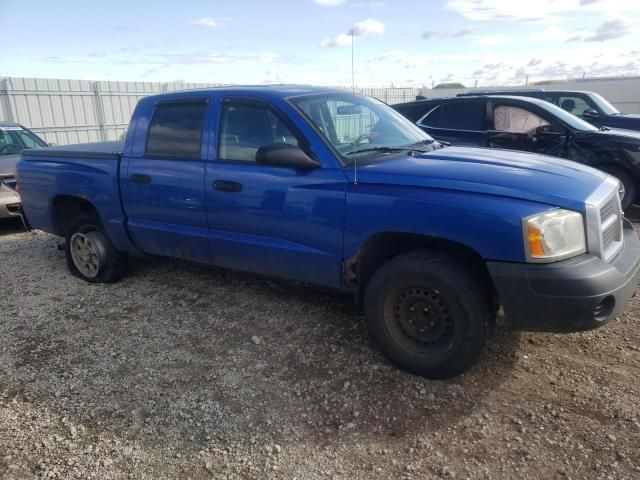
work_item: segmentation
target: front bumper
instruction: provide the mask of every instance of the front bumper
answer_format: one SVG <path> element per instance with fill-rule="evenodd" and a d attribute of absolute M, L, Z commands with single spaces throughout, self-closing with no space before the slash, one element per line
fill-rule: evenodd
<path fill-rule="evenodd" d="M 586 254 L 552 264 L 519 264 L 499 262 L 488 262 L 487 266 L 498 291 L 507 321 L 515 330 L 561 332 L 572 332 L 592 329 L 604 325 L 617 316 L 625 307 L 629 299 L 635 294 L 640 276 L 640 241 L 630 222 L 624 220 L 624 248 L 610 264 L 595 256 Z"/>
<path fill-rule="evenodd" d="M 16 217 L 21 215 L 21 210 L 20 208 L 21 204 L 19 194 L 0 181 L 0 219 Z"/>

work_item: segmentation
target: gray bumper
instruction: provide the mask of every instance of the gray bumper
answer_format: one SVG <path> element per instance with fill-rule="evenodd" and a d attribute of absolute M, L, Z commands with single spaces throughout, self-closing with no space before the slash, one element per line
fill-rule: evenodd
<path fill-rule="evenodd" d="M 0 219 L 20 216 L 20 197 L 16 192 L 3 183 L 0 183 Z"/>
<path fill-rule="evenodd" d="M 515 330 L 562 332 L 570 332 L 593 329 L 604 325 L 617 316 L 625 307 L 628 301 L 636 292 L 640 275 L 640 242 L 631 224 L 624 220 L 624 248 L 610 264 L 592 255 L 586 254 L 553 264 L 519 264 L 488 261 L 487 266 L 497 288 L 506 318 Z"/>

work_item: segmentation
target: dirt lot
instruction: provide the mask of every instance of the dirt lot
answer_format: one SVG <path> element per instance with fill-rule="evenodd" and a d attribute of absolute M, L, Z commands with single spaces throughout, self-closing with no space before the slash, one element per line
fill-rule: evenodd
<path fill-rule="evenodd" d="M 93 286 L 69 276 L 55 237 L 22 232 L 16 224 L 0 224 L 0 478 L 148 478 L 285 479 L 496 478 L 640 478 L 640 300 L 636 297 L 617 321 L 598 331 L 572 335 L 516 334 L 499 328 L 481 362 L 467 375 L 445 382 L 428 381 L 396 370 L 371 346 L 362 317 L 354 309 L 349 298 L 330 291 L 178 261 L 134 260 L 130 276 L 116 285 Z M 640 220 L 640 209 L 630 213 Z"/>

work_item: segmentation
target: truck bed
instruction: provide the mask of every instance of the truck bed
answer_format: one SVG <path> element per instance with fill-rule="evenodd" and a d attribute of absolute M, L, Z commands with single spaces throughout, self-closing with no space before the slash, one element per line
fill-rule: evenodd
<path fill-rule="evenodd" d="M 23 207 L 29 220 L 40 229 L 56 234 L 64 234 L 64 230 L 58 220 L 68 214 L 65 199 L 69 197 L 84 199 L 99 212 L 100 220 L 115 244 L 122 248 L 128 246 L 128 239 L 124 225 L 125 219 L 120 197 L 120 161 L 123 150 L 123 141 L 116 141 L 51 147 L 22 151 L 22 158 L 18 165 L 18 184 L 25 187 L 21 194 Z"/>

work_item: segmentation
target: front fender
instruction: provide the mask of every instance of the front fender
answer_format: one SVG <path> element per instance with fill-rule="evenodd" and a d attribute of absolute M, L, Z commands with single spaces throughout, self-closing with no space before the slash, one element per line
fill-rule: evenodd
<path fill-rule="evenodd" d="M 377 234 L 391 232 L 415 234 L 445 240 L 463 245 L 478 253 L 483 259 L 510 262 L 525 262 L 521 221 L 523 217 L 545 210 L 554 206 L 529 201 L 484 194 L 415 187 L 362 184 L 350 185 L 347 198 L 344 259 L 353 258 L 369 238 Z"/>

